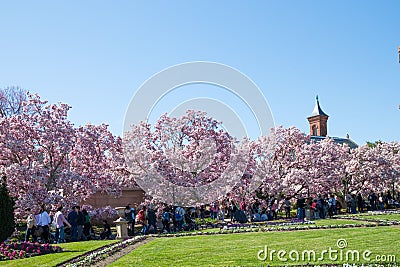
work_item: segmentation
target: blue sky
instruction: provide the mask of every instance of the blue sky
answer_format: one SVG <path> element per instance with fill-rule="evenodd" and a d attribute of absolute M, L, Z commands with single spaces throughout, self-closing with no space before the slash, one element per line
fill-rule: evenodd
<path fill-rule="evenodd" d="M 270 106 L 276 125 L 295 126 L 308 133 L 309 129 L 306 117 L 312 113 L 317 93 L 323 110 L 330 116 L 328 123 L 328 135 L 344 137 L 348 133 L 358 144 L 379 139 L 386 141 L 399 140 L 400 105 L 400 65 L 398 61 L 397 48 L 400 44 L 400 1 L 252 1 L 197 1 L 67 1 L 1 1 L 0 9 L 0 87 L 16 85 L 39 94 L 51 102 L 63 101 L 72 105 L 70 120 L 79 125 L 89 122 L 96 123 L 107 122 L 114 134 L 121 134 L 125 112 L 131 98 L 142 83 L 154 74 L 170 66 L 189 61 L 210 61 L 222 63 L 236 68 L 252 79 L 262 91 Z M 201 93 L 178 92 L 177 97 L 188 98 L 207 95 L 211 86 L 198 87 Z M 174 105 L 166 99 L 156 112 L 170 112 Z M 221 93 L 221 98 L 229 99 Z"/>

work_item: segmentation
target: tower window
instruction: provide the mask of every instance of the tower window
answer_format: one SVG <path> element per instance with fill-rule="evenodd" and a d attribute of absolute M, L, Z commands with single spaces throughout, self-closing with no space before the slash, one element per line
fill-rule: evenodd
<path fill-rule="evenodd" d="M 312 128 L 312 134 L 313 136 L 317 136 L 318 134 L 317 130 L 317 126 L 315 125 L 313 125 Z"/>

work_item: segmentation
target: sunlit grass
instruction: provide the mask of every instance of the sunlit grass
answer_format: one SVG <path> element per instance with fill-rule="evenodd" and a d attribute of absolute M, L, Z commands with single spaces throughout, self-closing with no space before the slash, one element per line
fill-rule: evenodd
<path fill-rule="evenodd" d="M 102 240 L 100 241 L 87 241 L 58 244 L 62 249 L 63 247 L 63 252 L 59 253 L 49 254 L 22 259 L 17 260 L 5 261 L 0 261 L 0 266 L 42 266 L 40 267 L 49 266 L 54 266 L 63 262 L 90 251 L 98 248 L 112 243 L 117 242 L 117 240 Z"/>
<path fill-rule="evenodd" d="M 284 250 L 288 252 L 294 250 L 301 252 L 305 250 L 313 250 L 320 254 L 323 249 L 337 249 L 337 239 L 345 239 L 349 245 L 344 249 L 357 250 L 361 253 L 367 249 L 372 252 L 370 258 L 374 260 L 377 255 L 394 255 L 399 262 L 400 258 L 400 238 L 400 228 L 392 227 L 375 227 L 371 228 L 356 228 L 283 232 L 270 232 L 238 234 L 211 235 L 201 236 L 172 238 L 158 238 L 142 246 L 115 262 L 110 266 L 251 266 L 297 264 L 307 264 L 306 260 L 282 262 L 275 257 L 272 261 L 260 261 L 257 257 L 257 253 L 267 245 L 270 250 Z M 332 261 L 326 255 L 324 261 L 309 262 L 313 264 L 334 263 L 343 263 L 347 261 Z"/>

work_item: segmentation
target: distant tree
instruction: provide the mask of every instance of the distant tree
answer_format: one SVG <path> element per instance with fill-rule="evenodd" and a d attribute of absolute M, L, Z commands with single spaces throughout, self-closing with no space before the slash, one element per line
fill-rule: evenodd
<path fill-rule="evenodd" d="M 0 230 L 1 228 L 0 235 L 0 242 L 2 242 L 6 240 L 13 232 L 15 227 L 14 216 L 14 201 L 9 194 L 6 184 L 6 178 L 4 175 L 2 178 L 0 189 Z"/>
<path fill-rule="evenodd" d="M 9 117 L 15 114 L 20 114 L 22 111 L 22 107 L 23 107 L 22 103 L 27 100 L 27 91 L 19 87 L 17 87 L 11 86 L 13 87 L 0 88 L 0 118 L 3 117 Z"/>
<path fill-rule="evenodd" d="M 375 148 L 377 146 L 382 144 L 383 142 L 380 140 L 373 142 L 368 141 L 367 140 L 366 145 L 371 148 Z"/>

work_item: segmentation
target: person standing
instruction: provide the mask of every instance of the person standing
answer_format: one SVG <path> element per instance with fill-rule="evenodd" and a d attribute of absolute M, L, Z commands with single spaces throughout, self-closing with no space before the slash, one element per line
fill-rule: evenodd
<path fill-rule="evenodd" d="M 90 216 L 86 209 L 84 209 L 83 208 L 82 213 L 84 216 L 85 222 L 84 220 L 83 230 L 83 234 L 85 237 L 85 239 L 89 239 L 91 238 L 90 235 L 91 225 L 90 220 Z"/>
<path fill-rule="evenodd" d="M 183 222 L 185 213 L 184 209 L 182 207 L 178 206 L 175 210 L 174 219 L 175 217 L 176 223 L 177 231 L 181 231 L 183 226 Z"/>
<path fill-rule="evenodd" d="M 76 210 L 76 206 L 73 206 L 72 209 L 68 215 L 68 220 L 71 225 L 70 237 L 70 241 L 73 242 L 79 240 L 77 239 L 78 235 L 77 226 L 78 214 Z"/>
<path fill-rule="evenodd" d="M 76 206 L 77 220 L 77 241 L 86 240 L 86 236 L 83 235 L 83 226 L 85 223 L 85 217 L 81 210 L 80 211 L 80 206 Z"/>
<path fill-rule="evenodd" d="M 162 214 L 162 221 L 163 227 L 161 231 L 161 233 L 164 233 L 162 232 L 167 231 L 167 233 L 170 233 L 170 216 L 168 207 L 166 207 L 165 206 L 164 211 Z"/>
<path fill-rule="evenodd" d="M 335 213 L 336 201 L 335 197 L 332 193 L 328 201 L 328 213 L 330 218 L 332 218 Z"/>
<path fill-rule="evenodd" d="M 128 235 L 130 236 L 134 236 L 134 232 L 135 218 L 135 209 L 130 206 L 130 204 L 128 204 L 125 209 L 124 211 L 125 215 L 125 218 L 128 222 Z"/>
<path fill-rule="evenodd" d="M 139 211 L 137 217 L 137 219 L 138 223 L 142 224 L 142 227 L 141 234 L 144 235 L 147 233 L 147 225 L 146 210 L 146 206 L 143 206 Z"/>
<path fill-rule="evenodd" d="M 300 196 L 297 200 L 297 215 L 299 220 L 304 220 L 305 216 L 305 206 L 306 206 L 305 202 L 305 198 L 302 196 Z"/>
<path fill-rule="evenodd" d="M 311 209 L 313 212 L 313 218 L 316 220 L 320 218 L 319 215 L 319 211 L 317 203 L 317 199 L 314 199 L 311 205 Z"/>
<path fill-rule="evenodd" d="M 230 218 L 231 222 L 233 222 L 235 214 L 237 210 L 237 207 L 233 199 L 232 201 L 231 199 L 229 207 Z"/>
<path fill-rule="evenodd" d="M 157 225 L 156 227 L 157 218 L 155 210 L 153 208 L 153 204 L 150 204 L 149 209 L 147 211 L 146 215 L 148 223 L 147 233 L 145 234 L 148 234 L 151 227 L 152 225 L 154 229 L 154 233 L 157 234 Z"/>
<path fill-rule="evenodd" d="M 379 206 L 379 210 L 383 211 L 384 209 L 384 201 L 385 203 L 384 199 L 384 195 L 382 192 L 378 194 L 378 196 L 377 201 Z"/>
<path fill-rule="evenodd" d="M 26 208 L 25 211 L 26 211 L 28 215 L 26 220 L 27 226 L 25 238 L 25 241 L 28 242 L 30 237 L 31 235 L 32 237 L 32 241 L 35 242 L 36 240 L 36 236 L 34 235 L 34 231 L 37 225 L 36 220 L 36 219 L 30 208 Z"/>
<path fill-rule="evenodd" d="M 290 218 L 291 204 L 290 199 L 291 198 L 287 197 L 286 196 L 284 204 L 285 212 L 285 216 L 286 218 Z"/>
<path fill-rule="evenodd" d="M 64 223 L 70 227 L 71 227 L 71 225 L 66 219 L 62 212 L 63 208 L 62 206 L 61 206 L 57 208 L 57 212 L 55 213 L 53 221 L 55 222 L 56 229 L 55 236 L 55 241 L 53 242 L 58 243 L 65 242 L 64 231 Z"/>
<path fill-rule="evenodd" d="M 222 201 L 224 202 L 221 202 L 219 210 L 220 217 L 223 223 L 224 221 L 225 223 L 225 215 L 227 207 L 226 202 Z"/>
<path fill-rule="evenodd" d="M 350 193 L 347 193 L 345 197 L 346 207 L 346 211 L 347 213 L 351 213 L 351 207 L 352 197 Z"/>
<path fill-rule="evenodd" d="M 43 232 L 41 237 L 42 241 L 43 242 L 47 243 L 49 241 L 49 237 L 50 233 L 49 224 L 51 223 L 51 219 L 47 211 L 46 210 L 46 205 L 42 205 L 39 216 L 39 220 L 37 223 L 37 225 L 43 229 Z"/>
<path fill-rule="evenodd" d="M 357 195 L 353 194 L 351 196 L 350 208 L 350 212 L 353 214 L 354 214 L 358 213 L 356 211 L 356 196 Z"/>
<path fill-rule="evenodd" d="M 362 213 L 363 211 L 364 201 L 362 196 L 360 192 L 357 196 L 357 202 L 358 212 Z"/>
<path fill-rule="evenodd" d="M 373 212 L 374 211 L 377 209 L 376 203 L 377 205 L 377 197 L 375 193 L 376 192 L 371 191 L 370 196 L 369 194 L 368 199 L 370 204 L 370 208 Z"/>

